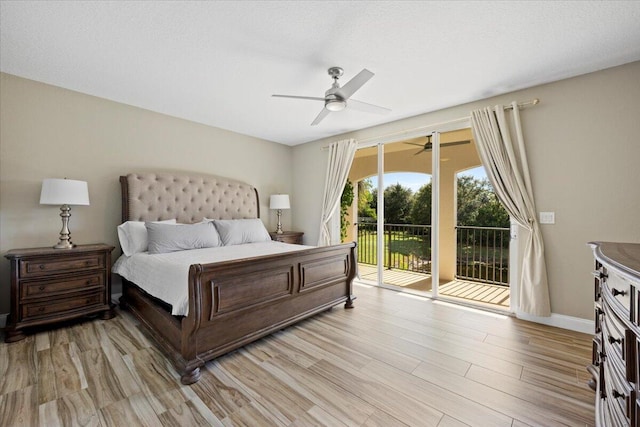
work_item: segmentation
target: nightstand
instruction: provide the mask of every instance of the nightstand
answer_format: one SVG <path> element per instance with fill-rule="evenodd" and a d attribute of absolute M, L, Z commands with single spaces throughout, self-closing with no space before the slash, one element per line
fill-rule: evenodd
<path fill-rule="evenodd" d="M 272 239 L 272 240 L 281 242 L 285 243 L 296 244 L 302 244 L 302 238 L 304 234 L 303 232 L 289 231 L 284 231 L 281 235 L 274 232 L 269 233 Z"/>
<path fill-rule="evenodd" d="M 11 268 L 11 309 L 5 334 L 5 342 L 14 342 L 25 338 L 25 329 L 32 329 L 57 322 L 98 313 L 102 319 L 111 319 L 115 314 L 111 300 L 111 254 L 113 246 L 102 244 L 91 245 L 80 245 L 70 249 L 37 248 L 9 250 L 4 256 L 10 260 Z"/>

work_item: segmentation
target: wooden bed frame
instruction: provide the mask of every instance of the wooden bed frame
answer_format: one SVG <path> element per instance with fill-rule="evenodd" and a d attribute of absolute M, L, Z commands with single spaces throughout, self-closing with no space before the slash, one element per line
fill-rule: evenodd
<path fill-rule="evenodd" d="M 333 246 L 312 248 L 297 252 L 243 259 L 227 262 L 190 265 L 188 280 L 189 306 L 188 316 L 172 316 L 169 305 L 151 296 L 134 284 L 123 278 L 123 292 L 120 302 L 121 307 L 130 311 L 173 362 L 180 374 L 183 385 L 199 381 L 201 368 L 205 362 L 252 342 L 264 336 L 344 302 L 347 309 L 353 307 L 352 282 L 356 274 L 356 243 L 352 243 Z M 260 217 L 257 191 L 243 183 L 218 177 L 201 175 L 188 177 L 168 174 L 130 174 L 120 177 L 122 192 L 122 220 L 152 221 L 177 217 L 178 222 L 199 222 L 202 218 L 217 219 Z M 161 199 L 173 202 L 157 211 L 151 205 Z M 225 209 L 211 207 L 210 200 L 217 197 Z M 227 206 L 250 205 L 249 212 L 233 209 Z M 230 196 L 241 197 L 243 201 L 223 199 Z M 185 193 L 200 195 L 196 197 L 177 197 Z M 187 219 L 180 212 L 191 212 Z M 166 188 L 168 193 L 159 197 Z"/>

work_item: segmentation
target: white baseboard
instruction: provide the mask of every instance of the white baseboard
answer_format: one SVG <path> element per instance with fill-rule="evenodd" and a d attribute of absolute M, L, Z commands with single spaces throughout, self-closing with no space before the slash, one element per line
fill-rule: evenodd
<path fill-rule="evenodd" d="M 579 318 L 575 317 L 552 313 L 550 317 L 541 317 L 523 313 L 516 313 L 516 317 L 519 319 L 556 327 L 589 334 L 593 334 L 595 329 L 595 325 L 593 320 Z"/>
<path fill-rule="evenodd" d="M 501 313 L 499 311 L 489 310 L 492 312 L 500 314 L 514 316 L 519 319 L 578 332 L 589 334 L 594 334 L 595 329 L 595 325 L 593 320 L 574 317 L 560 314 L 552 313 L 550 317 L 541 317 L 532 315 L 522 312 L 513 313 L 509 312 Z M 483 310 L 483 307 L 474 306 L 473 304 L 462 304 L 458 301 L 454 301 L 442 299 L 434 299 L 439 301 L 454 305 L 471 308 L 478 310 Z M 375 282 L 370 282 L 354 281 L 355 285 L 370 287 L 378 286 L 383 287 L 375 284 Z M 433 299 L 430 295 L 428 296 L 423 296 L 423 298 L 428 298 Z M 396 291 L 397 289 L 388 288 Z"/>

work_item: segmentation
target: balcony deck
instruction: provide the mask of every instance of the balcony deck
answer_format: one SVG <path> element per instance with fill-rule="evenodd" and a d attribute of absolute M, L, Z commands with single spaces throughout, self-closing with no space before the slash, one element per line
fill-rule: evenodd
<path fill-rule="evenodd" d="M 509 287 L 465 280 L 441 281 L 438 288 L 439 295 L 452 299 L 486 306 L 493 309 L 508 310 L 510 293 Z M 385 269 L 383 273 L 383 280 L 385 284 L 399 287 L 417 293 L 431 292 L 431 275 L 395 269 Z M 360 279 L 364 281 L 377 282 L 377 266 L 358 263 Z"/>

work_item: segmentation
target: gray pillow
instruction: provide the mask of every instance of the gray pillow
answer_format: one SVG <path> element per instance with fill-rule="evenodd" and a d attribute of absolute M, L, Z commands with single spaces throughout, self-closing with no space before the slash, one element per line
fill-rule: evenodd
<path fill-rule="evenodd" d="M 235 220 L 215 220 L 213 221 L 222 241 L 225 246 L 259 242 L 270 241 L 271 237 L 260 219 L 237 219 Z"/>
<path fill-rule="evenodd" d="M 210 222 L 190 224 L 173 224 L 146 222 L 145 226 L 147 230 L 148 238 L 148 253 L 155 254 L 171 252 L 183 250 L 196 249 L 221 246 L 220 237 L 214 225 Z"/>

